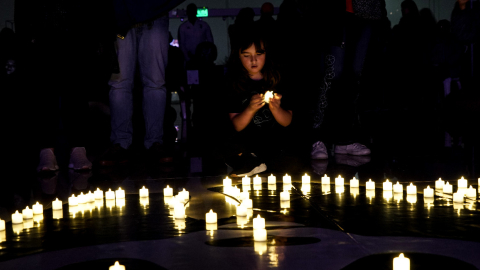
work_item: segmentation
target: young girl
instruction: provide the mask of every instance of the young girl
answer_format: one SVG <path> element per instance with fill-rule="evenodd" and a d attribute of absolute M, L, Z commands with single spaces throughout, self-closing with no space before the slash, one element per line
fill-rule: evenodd
<path fill-rule="evenodd" d="M 268 52 L 268 45 L 255 30 L 247 31 L 237 38 L 238 44 L 234 44 L 229 61 L 228 79 L 230 83 L 231 97 L 228 107 L 230 119 L 236 132 L 228 143 L 226 164 L 233 169 L 231 176 L 249 176 L 267 170 L 266 163 L 284 147 L 285 141 L 281 139 L 286 133 L 286 129 L 292 122 L 292 111 L 287 97 L 281 87 L 279 73 L 274 67 Z M 265 97 L 266 91 L 273 91 L 273 97 Z"/>

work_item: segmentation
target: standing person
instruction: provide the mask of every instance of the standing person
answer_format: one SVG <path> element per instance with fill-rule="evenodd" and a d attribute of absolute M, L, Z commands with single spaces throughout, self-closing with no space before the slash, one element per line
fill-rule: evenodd
<path fill-rule="evenodd" d="M 184 54 L 185 60 L 187 64 L 194 57 L 196 48 L 200 43 L 205 42 L 209 42 L 214 43 L 213 36 L 209 25 L 205 22 L 197 19 L 197 7 L 193 2 L 187 6 L 187 11 L 188 20 L 182 24 L 180 26 L 178 30 L 178 39 L 180 48 Z"/>
<path fill-rule="evenodd" d="M 234 44 L 230 57 L 228 75 L 232 96 L 229 103 L 227 103 L 230 119 L 233 125 L 235 132 L 227 146 L 226 163 L 232 170 L 232 176 L 248 176 L 265 171 L 269 161 L 274 156 L 279 154 L 281 150 L 285 150 L 288 140 L 286 140 L 287 130 L 292 121 L 292 112 L 287 96 L 280 84 L 280 75 L 274 66 L 269 55 L 268 45 L 255 29 L 247 29 L 238 36 L 238 43 Z M 273 96 L 267 96 L 266 91 L 273 91 Z"/>

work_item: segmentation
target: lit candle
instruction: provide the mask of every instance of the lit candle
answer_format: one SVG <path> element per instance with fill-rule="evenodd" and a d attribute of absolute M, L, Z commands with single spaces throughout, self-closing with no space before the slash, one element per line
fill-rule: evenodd
<path fill-rule="evenodd" d="M 256 185 L 261 185 L 262 181 L 261 180 L 261 176 L 260 178 L 257 174 L 256 177 L 253 178 L 253 184 Z"/>
<path fill-rule="evenodd" d="M 55 201 L 52 201 L 52 210 L 61 210 L 62 208 L 62 201 L 58 200 L 58 199 L 57 197 Z"/>
<path fill-rule="evenodd" d="M 443 187 L 445 183 L 445 181 L 440 178 L 436 181 L 435 182 L 435 189 L 440 189 L 438 190 L 442 189 L 443 191 Z"/>
<path fill-rule="evenodd" d="M 335 188 L 335 192 L 336 194 L 340 194 L 340 196 L 343 192 L 344 194 L 345 188 L 344 186 L 336 185 Z"/>
<path fill-rule="evenodd" d="M 447 194 L 453 193 L 453 189 L 451 183 L 450 185 L 448 181 L 444 184 L 443 189 L 443 193 L 449 193 Z"/>
<path fill-rule="evenodd" d="M 322 184 L 322 193 L 325 194 L 329 194 L 330 192 L 330 184 Z"/>
<path fill-rule="evenodd" d="M 142 197 L 147 197 L 149 196 L 149 192 L 148 189 L 145 188 L 145 186 L 143 186 L 142 189 L 139 189 L 139 196 Z"/>
<path fill-rule="evenodd" d="M 183 188 L 183 190 L 179 192 L 179 195 L 184 202 L 188 201 L 190 196 L 189 197 L 189 192 L 184 189 L 186 188 Z"/>
<path fill-rule="evenodd" d="M 5 220 L 0 219 L 0 231 L 4 231 L 5 229 Z"/>
<path fill-rule="evenodd" d="M 383 197 L 386 201 L 387 199 L 387 202 L 393 197 L 392 190 L 383 190 Z"/>
<path fill-rule="evenodd" d="M 307 194 L 311 191 L 311 187 L 310 183 L 304 183 L 306 184 L 302 184 L 301 189 L 301 190 L 303 194 Z"/>
<path fill-rule="evenodd" d="M 251 184 L 247 185 L 243 185 L 242 183 L 242 190 L 245 191 L 251 190 L 250 185 Z"/>
<path fill-rule="evenodd" d="M 272 173 L 269 177 L 268 175 L 268 183 L 269 185 L 274 184 L 276 184 L 276 178 Z"/>
<path fill-rule="evenodd" d="M 262 188 L 261 184 L 257 184 L 253 186 L 253 190 L 255 191 L 262 190 Z M 256 195 L 258 196 L 260 194 L 257 193 Z"/>
<path fill-rule="evenodd" d="M 174 222 L 174 226 L 175 226 L 174 228 L 180 231 L 185 229 L 186 227 L 186 220 L 184 219 L 175 219 Z"/>
<path fill-rule="evenodd" d="M 359 180 L 354 177 L 350 180 L 350 188 L 358 188 L 359 186 Z"/>
<path fill-rule="evenodd" d="M 336 178 L 335 179 L 335 185 L 338 186 L 343 186 L 344 184 L 344 177 L 343 179 L 340 175 Z"/>
<path fill-rule="evenodd" d="M 236 215 L 242 217 L 246 217 L 247 215 L 247 207 L 246 209 L 245 205 L 241 204 L 239 205 L 237 205 L 236 210 Z"/>
<path fill-rule="evenodd" d="M 253 203 L 252 199 L 244 199 L 246 200 L 242 201 L 242 204 L 248 209 L 252 209 L 253 207 Z"/>
<path fill-rule="evenodd" d="M 366 197 L 368 197 L 371 201 L 375 196 L 375 190 L 373 189 L 368 189 L 370 190 L 366 190 Z"/>
<path fill-rule="evenodd" d="M 33 207 L 33 213 L 39 215 L 39 214 L 43 214 L 43 206 L 42 204 L 38 204 L 40 203 L 38 202 L 37 201 L 35 205 L 33 205 L 32 209 Z"/>
<path fill-rule="evenodd" d="M 206 223 L 217 223 L 217 213 L 213 212 L 212 208 L 207 214 L 206 212 Z"/>
<path fill-rule="evenodd" d="M 394 185 L 393 186 L 394 193 L 403 193 L 403 185 L 401 184 L 397 181 L 398 182 Z"/>
<path fill-rule="evenodd" d="M 12 219 L 12 224 L 18 224 L 23 223 L 23 215 L 18 212 L 18 210 L 16 210 L 16 211 L 12 216 L 11 221 Z"/>
<path fill-rule="evenodd" d="M 109 270 L 125 270 L 125 266 L 124 266 L 118 263 L 120 262 L 116 261 L 115 264 L 109 267 Z"/>
<path fill-rule="evenodd" d="M 246 213 L 245 216 L 238 216 L 237 214 L 237 225 L 241 228 L 243 228 L 248 222 L 248 218 L 246 217 Z"/>
<path fill-rule="evenodd" d="M 464 194 L 462 193 L 453 193 L 453 201 L 457 203 L 463 203 L 464 201 Z"/>
<path fill-rule="evenodd" d="M 290 200 L 281 200 L 280 203 L 280 207 L 283 208 L 290 208 Z"/>
<path fill-rule="evenodd" d="M 118 199 L 124 199 L 125 197 L 125 191 L 120 188 L 122 187 L 119 187 L 119 189 L 115 191 L 115 198 Z"/>
<path fill-rule="evenodd" d="M 468 198 L 471 198 L 476 199 L 477 195 L 477 190 L 475 189 L 470 185 L 470 186 L 466 191 L 466 193 L 465 193 Z"/>
<path fill-rule="evenodd" d="M 94 191 L 94 199 L 96 200 L 103 199 L 104 195 L 104 192 L 97 187 L 97 190 Z"/>
<path fill-rule="evenodd" d="M 306 175 L 308 174 L 306 172 L 304 176 L 302 176 L 302 184 L 310 184 L 310 176 Z"/>
<path fill-rule="evenodd" d="M 283 183 L 286 184 L 291 184 L 291 175 L 290 177 L 287 173 L 284 177 L 283 175 Z"/>
<path fill-rule="evenodd" d="M 149 204 L 149 198 L 147 197 L 141 197 L 138 199 L 140 199 L 140 203 L 145 209 Z"/>
<path fill-rule="evenodd" d="M 72 196 L 68 198 L 69 207 L 70 206 L 74 206 L 78 205 L 78 198 L 76 198 L 74 194 Z"/>
<path fill-rule="evenodd" d="M 254 237 L 254 241 L 267 241 L 267 234 L 266 229 L 258 229 L 253 231 Z"/>
<path fill-rule="evenodd" d="M 375 188 L 375 182 L 373 182 L 370 178 L 368 182 L 366 182 L 366 190 L 374 190 Z"/>
<path fill-rule="evenodd" d="M 398 256 L 400 257 L 395 257 L 393 260 L 393 270 L 409 270 L 410 268 L 410 261 L 408 258 L 404 257 L 404 254 L 402 253 Z"/>
<path fill-rule="evenodd" d="M 458 182 L 457 187 L 460 188 L 467 188 L 468 186 L 468 182 L 462 175 L 462 178 L 457 180 L 459 181 Z"/>
<path fill-rule="evenodd" d="M 286 201 L 290 200 L 290 196 L 288 191 L 284 191 L 280 193 L 280 200 L 282 201 Z"/>
<path fill-rule="evenodd" d="M 276 184 L 268 184 L 268 190 L 273 190 L 271 191 L 276 190 Z"/>
<path fill-rule="evenodd" d="M 321 179 L 321 184 L 324 185 L 330 184 L 330 177 L 329 177 L 325 174 Z"/>
<path fill-rule="evenodd" d="M 415 194 L 407 194 L 407 202 L 412 203 L 412 204 L 417 202 L 417 195 Z"/>
<path fill-rule="evenodd" d="M 125 198 L 117 198 L 116 201 L 116 206 L 120 208 L 120 209 L 125 206 L 126 200 L 125 202 Z"/>
<path fill-rule="evenodd" d="M 94 194 L 90 191 L 86 194 L 87 198 L 87 202 L 91 203 L 95 201 L 95 199 Z"/>
<path fill-rule="evenodd" d="M 109 188 L 109 190 L 105 192 L 105 196 L 106 200 L 114 200 L 115 198 L 115 192 L 113 191 Z"/>
<path fill-rule="evenodd" d="M 78 195 L 77 200 L 79 204 L 83 204 L 87 202 L 87 198 L 86 197 L 83 193 L 82 191 L 80 195 Z"/>
<path fill-rule="evenodd" d="M 173 196 L 173 189 L 171 188 L 167 185 L 167 187 L 163 189 L 163 192 L 165 197 L 169 197 Z"/>
<path fill-rule="evenodd" d="M 255 217 L 253 220 L 253 228 L 254 230 L 261 229 L 265 229 L 265 219 L 260 217 L 259 213 L 256 219 Z"/>
<path fill-rule="evenodd" d="M 63 218 L 63 210 L 59 209 L 60 210 L 54 210 L 52 211 L 53 219 L 59 219 Z"/>
<path fill-rule="evenodd" d="M 248 199 L 249 199 L 249 192 L 247 191 L 242 191 L 244 192 L 240 192 L 239 199 L 242 201 Z"/>
<path fill-rule="evenodd" d="M 383 190 L 386 191 L 391 191 L 392 189 L 392 182 L 391 182 L 387 179 L 383 184 Z"/>
<path fill-rule="evenodd" d="M 283 189 L 284 191 L 289 190 L 291 190 L 292 186 L 292 184 L 290 183 L 284 183 L 283 185 Z"/>
<path fill-rule="evenodd" d="M 393 198 L 396 202 L 397 200 L 397 203 L 400 203 L 401 199 L 403 199 L 403 192 L 394 192 Z"/>
<path fill-rule="evenodd" d="M 433 198 L 434 196 L 434 189 L 431 189 L 428 185 L 426 189 L 424 189 L 424 198 Z"/>
<path fill-rule="evenodd" d="M 270 99 L 273 98 L 273 91 L 266 91 L 264 95 L 264 101 L 265 103 L 269 103 Z"/>
<path fill-rule="evenodd" d="M 183 203 L 179 202 L 177 202 L 174 207 L 174 218 L 177 219 L 185 219 L 185 207 Z"/>
<path fill-rule="evenodd" d="M 1 231 L 0 232 L 0 243 L 3 242 L 7 241 L 6 240 L 6 234 L 5 230 Z"/>
<path fill-rule="evenodd" d="M 250 185 L 250 177 L 246 176 L 245 175 L 242 179 L 242 185 Z"/>
<path fill-rule="evenodd" d="M 407 194 L 408 194 L 412 195 L 417 193 L 417 189 L 415 185 L 412 184 L 414 183 L 410 183 L 410 184 L 411 185 L 407 186 L 406 190 L 407 188 Z"/>
<path fill-rule="evenodd" d="M 217 230 L 218 228 L 218 227 L 217 223 L 206 223 L 206 230 L 212 232 L 213 230 Z"/>
<path fill-rule="evenodd" d="M 231 194 L 232 196 L 237 198 L 240 197 L 241 191 L 238 187 L 235 186 L 235 187 L 231 189 Z M 248 194 L 248 190 L 244 190 L 243 192 L 247 192 Z"/>
<path fill-rule="evenodd" d="M 173 196 L 168 203 L 169 207 L 169 209 L 174 209 L 175 206 L 179 201 L 177 197 L 178 196 Z"/>
<path fill-rule="evenodd" d="M 223 179 L 223 186 L 226 187 L 231 187 L 232 185 L 232 179 L 228 178 L 230 177 L 225 177 L 227 178 Z"/>

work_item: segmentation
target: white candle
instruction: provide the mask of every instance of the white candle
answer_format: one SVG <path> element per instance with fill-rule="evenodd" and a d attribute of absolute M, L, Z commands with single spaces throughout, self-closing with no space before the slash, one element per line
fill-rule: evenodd
<path fill-rule="evenodd" d="M 451 184 L 449 184 L 448 180 L 443 187 L 443 193 L 453 193 L 453 189 Z"/>
<path fill-rule="evenodd" d="M 426 189 L 424 189 L 424 198 L 433 198 L 434 196 L 434 189 L 431 189 L 428 185 Z"/>
<path fill-rule="evenodd" d="M 239 205 L 237 205 L 236 210 L 236 215 L 240 217 L 246 217 L 247 215 L 247 207 L 246 209 L 245 205 L 241 204 Z"/>
<path fill-rule="evenodd" d="M 263 218 L 258 214 L 256 219 L 255 217 L 253 220 L 253 228 L 254 230 L 261 229 L 265 229 L 265 219 Z"/>
<path fill-rule="evenodd" d="M 284 191 L 280 193 L 280 200 L 282 201 L 286 201 L 290 200 L 290 196 L 288 191 Z"/>
<path fill-rule="evenodd" d="M 464 201 L 464 194 L 462 193 L 453 193 L 453 201 L 457 203 L 463 203 Z"/>
<path fill-rule="evenodd" d="M 82 191 L 80 195 L 78 195 L 77 200 L 77 201 L 79 204 L 83 204 L 87 202 L 87 198 L 83 193 Z"/>
<path fill-rule="evenodd" d="M 475 189 L 470 185 L 470 186 L 466 191 L 466 193 L 465 193 L 468 198 L 471 198 L 476 199 L 477 195 L 477 190 Z"/>
<path fill-rule="evenodd" d="M 90 191 L 86 194 L 87 198 L 87 201 L 90 203 L 95 201 L 95 199 L 94 194 Z"/>
<path fill-rule="evenodd" d="M 393 270 L 409 270 L 410 268 L 410 261 L 408 258 L 404 257 L 404 254 L 402 253 L 398 256 L 400 257 L 395 257 L 393 260 Z"/>
<path fill-rule="evenodd" d="M 0 231 L 4 231 L 5 229 L 5 220 L 0 219 Z"/>
<path fill-rule="evenodd" d="M 445 181 L 440 178 L 436 181 L 435 182 L 435 189 L 442 189 L 443 191 L 443 187 L 445 183 Z"/>
<path fill-rule="evenodd" d="M 218 227 L 217 223 L 206 223 L 206 230 L 209 231 L 217 230 L 218 228 Z"/>
<path fill-rule="evenodd" d="M 253 178 L 253 184 L 256 185 L 261 185 L 262 182 L 261 177 L 260 178 L 257 174 L 256 177 Z"/>
<path fill-rule="evenodd" d="M 185 219 L 185 207 L 183 203 L 179 202 L 177 202 L 174 207 L 174 218 L 177 219 Z"/>
<path fill-rule="evenodd" d="M 306 172 L 304 176 L 302 176 L 302 184 L 310 184 L 310 176 L 306 175 L 308 174 Z"/>
<path fill-rule="evenodd" d="M 308 194 L 311 190 L 311 185 L 308 183 L 304 183 L 306 184 L 302 184 L 301 189 L 302 193 L 304 194 Z"/>
<path fill-rule="evenodd" d="M 36 202 L 36 204 L 32 206 L 33 210 L 33 213 L 38 215 L 39 214 L 43 214 L 43 205 L 41 204 L 38 203 L 40 202 Z"/>
<path fill-rule="evenodd" d="M 74 206 L 78 205 L 78 198 L 75 197 L 75 195 L 72 195 L 72 196 L 68 198 L 69 207 L 70 206 Z"/>
<path fill-rule="evenodd" d="M 217 213 L 213 212 L 212 208 L 207 214 L 206 212 L 206 223 L 217 223 Z"/>
<path fill-rule="evenodd" d="M 392 190 L 383 190 L 383 197 L 386 201 L 387 199 L 387 202 L 393 197 Z"/>
<path fill-rule="evenodd" d="M 286 184 L 291 184 L 291 175 L 290 177 L 287 173 L 284 177 L 283 175 L 283 183 Z"/>
<path fill-rule="evenodd" d="M 417 193 L 417 189 L 415 185 L 412 184 L 414 183 L 410 183 L 410 184 L 411 185 L 407 186 L 406 190 L 407 188 L 407 194 L 408 194 L 412 195 Z"/>
<path fill-rule="evenodd" d="M 253 207 L 253 203 L 252 199 L 244 199 L 246 200 L 242 201 L 242 204 L 248 209 L 252 209 Z"/>
<path fill-rule="evenodd" d="M 227 178 L 223 179 L 223 186 L 226 187 L 231 187 L 232 185 L 232 179 L 228 178 L 230 177 L 225 177 Z"/>
<path fill-rule="evenodd" d="M 145 186 L 143 186 L 142 189 L 139 190 L 139 196 L 142 197 L 147 197 L 149 196 L 149 192 L 148 189 L 145 188 Z"/>
<path fill-rule="evenodd" d="M 267 241 L 267 234 L 266 229 L 256 229 L 258 230 L 253 230 L 254 237 L 254 241 Z"/>
<path fill-rule="evenodd" d="M 330 177 L 329 177 L 325 174 L 321 179 L 321 184 L 324 185 L 330 184 Z"/>
<path fill-rule="evenodd" d="M 246 176 L 242 178 L 242 185 L 250 185 L 250 177 Z"/>
<path fill-rule="evenodd" d="M 163 192 L 165 197 L 169 197 L 173 196 L 173 189 L 171 188 L 167 185 L 167 187 L 163 189 Z"/>
<path fill-rule="evenodd" d="M 104 195 L 104 192 L 97 187 L 97 190 L 94 191 L 94 199 L 96 200 L 103 199 Z"/>
<path fill-rule="evenodd" d="M 117 198 L 116 201 L 116 206 L 120 208 L 124 207 L 126 203 L 125 198 Z"/>
<path fill-rule="evenodd" d="M 276 184 L 276 178 L 272 173 L 269 177 L 268 175 L 268 183 L 269 185 L 274 184 Z"/>
<path fill-rule="evenodd" d="M 105 192 L 105 196 L 106 200 L 114 200 L 115 198 L 115 192 L 113 191 L 109 188 L 109 190 Z"/>
<path fill-rule="evenodd" d="M 368 182 L 366 182 L 366 190 L 374 190 L 375 188 L 375 182 L 373 182 L 370 178 Z"/>
<path fill-rule="evenodd" d="M 18 210 L 16 210 L 16 211 L 12 216 L 11 221 L 12 219 L 12 224 L 16 224 L 23 223 L 23 215 L 18 212 Z"/>
<path fill-rule="evenodd" d="M 343 179 L 340 175 L 336 178 L 335 179 L 335 185 L 338 186 L 343 186 L 344 184 L 344 177 Z"/>
<path fill-rule="evenodd" d="M 359 180 L 354 177 L 354 179 L 353 177 L 350 181 L 350 188 L 358 188 L 359 186 Z"/>
<path fill-rule="evenodd" d="M 392 182 L 391 182 L 387 179 L 383 184 L 383 190 L 386 191 L 391 191 L 392 189 Z"/>
<path fill-rule="evenodd" d="M 264 101 L 265 103 L 269 103 L 270 99 L 273 98 L 273 91 L 266 91 L 264 95 Z"/>
<path fill-rule="evenodd" d="M 168 203 L 169 205 L 169 209 L 174 209 L 175 206 L 179 201 L 177 197 L 178 196 L 173 196 Z"/>
<path fill-rule="evenodd" d="M 458 179 L 458 182 L 457 187 L 460 188 L 467 188 L 468 186 L 468 182 L 462 175 L 461 179 Z"/>
<path fill-rule="evenodd" d="M 394 185 L 393 186 L 394 193 L 403 193 L 403 185 L 401 184 L 397 181 L 398 182 Z"/>
<path fill-rule="evenodd" d="M 257 184 L 253 186 L 253 190 L 255 191 L 262 190 L 262 188 L 261 184 Z M 257 193 L 256 195 L 258 196 L 260 194 Z"/>
<path fill-rule="evenodd" d="M 179 195 L 181 199 L 185 202 L 188 201 L 190 196 L 189 197 L 189 192 L 184 189 L 186 188 L 183 188 L 183 190 L 179 192 Z"/>
<path fill-rule="evenodd" d="M 58 199 L 57 197 L 55 201 L 52 201 L 52 210 L 61 210 L 62 208 L 62 201 L 58 200 Z"/>
<path fill-rule="evenodd" d="M 121 199 L 125 198 L 125 191 L 120 188 L 122 187 L 119 187 L 119 189 L 115 191 L 115 198 L 117 199 Z"/>
<path fill-rule="evenodd" d="M 118 263 L 120 262 L 116 261 L 115 264 L 109 267 L 109 270 L 125 270 L 125 266 L 124 266 Z"/>

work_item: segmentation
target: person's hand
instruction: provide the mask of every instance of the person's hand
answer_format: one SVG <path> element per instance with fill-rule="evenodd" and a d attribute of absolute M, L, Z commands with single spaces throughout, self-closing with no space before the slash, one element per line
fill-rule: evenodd
<path fill-rule="evenodd" d="M 252 96 L 249 104 L 248 109 L 253 112 L 257 112 L 259 109 L 265 105 L 263 94 L 256 94 Z"/>
<path fill-rule="evenodd" d="M 280 107 L 282 95 L 277 93 L 274 93 L 273 98 L 270 98 L 269 105 L 269 109 L 272 111 L 279 109 Z"/>

